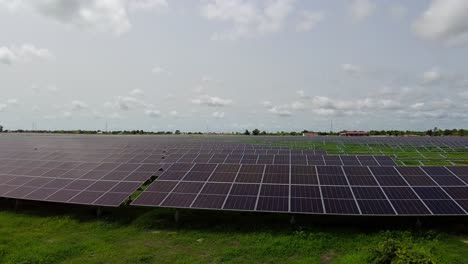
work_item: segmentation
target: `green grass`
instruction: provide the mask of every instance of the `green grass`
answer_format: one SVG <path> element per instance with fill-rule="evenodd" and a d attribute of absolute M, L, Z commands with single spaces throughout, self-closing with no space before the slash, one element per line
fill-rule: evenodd
<path fill-rule="evenodd" d="M 436 263 L 467 263 L 468 255 L 468 236 L 464 234 L 455 235 L 450 232 L 432 231 L 425 230 L 417 232 L 408 227 L 389 231 L 382 227 L 367 227 L 363 224 L 334 224 L 325 219 L 323 223 L 313 223 L 312 218 L 298 218 L 298 224 L 294 226 L 288 224 L 288 215 L 255 214 L 197 211 L 182 211 L 182 223 L 176 225 L 173 220 L 173 211 L 166 209 L 138 209 L 121 208 L 113 210 L 100 219 L 94 218 L 89 209 L 59 209 L 51 208 L 45 212 L 36 207 L 22 212 L 0 211 L 0 263 L 189 263 L 367 263 L 379 243 L 392 241 L 402 246 L 405 252 L 422 252 L 427 255 Z"/>
<path fill-rule="evenodd" d="M 309 149 L 326 150 L 329 155 L 387 155 L 393 158 L 396 164 L 400 166 L 418 166 L 422 164 L 429 166 L 449 166 L 453 164 L 458 165 L 468 165 L 468 150 L 464 149 L 452 149 L 445 147 L 427 147 L 427 148 L 408 146 L 393 146 L 381 144 L 347 144 L 332 142 L 321 141 L 291 140 L 271 141 L 264 139 L 249 139 L 246 143 L 259 144 L 265 144 L 280 147 L 287 147 L 293 149 Z"/>

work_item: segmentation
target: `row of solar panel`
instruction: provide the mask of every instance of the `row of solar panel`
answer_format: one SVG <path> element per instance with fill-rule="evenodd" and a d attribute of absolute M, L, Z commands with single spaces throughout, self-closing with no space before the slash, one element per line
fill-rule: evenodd
<path fill-rule="evenodd" d="M 272 165 L 234 164 L 190 163 L 158 164 L 107 163 L 53 162 L 43 162 L 38 161 L 21 165 L 15 163 L 0 167 L 0 174 L 32 177 L 71 178 L 138 181 L 139 177 L 149 174 L 158 176 L 163 169 L 170 168 L 159 179 L 174 179 L 179 180 L 190 170 L 187 178 L 200 178 L 205 180 L 215 170 L 213 178 L 219 177 L 224 178 L 232 177 L 239 170 L 240 180 L 245 173 L 250 174 L 246 179 L 253 182 L 258 181 L 264 174 L 268 177 L 274 174 L 278 181 L 289 182 L 289 174 L 291 174 L 294 180 L 297 175 L 323 175 L 330 176 L 323 179 L 324 183 L 329 182 L 333 184 L 346 184 L 342 176 L 346 173 L 347 177 L 360 176 L 356 180 L 357 184 L 374 185 L 373 177 L 385 176 L 382 182 L 391 182 L 395 185 L 401 185 L 400 175 L 404 176 L 411 185 L 432 185 L 434 181 L 441 185 L 464 185 L 463 181 L 468 182 L 467 167 L 462 166 L 440 167 L 388 167 L 336 166 Z M 349 181 L 354 182 L 354 178 L 350 178 Z M 308 177 L 310 182 L 314 177 Z M 428 178 L 428 174 L 432 179 Z"/>
<path fill-rule="evenodd" d="M 142 185 L 142 181 L 112 181 L 79 179 L 75 179 L 32 177 L 25 177 L 19 176 L 15 177 L 11 177 L 0 175 L 0 197 L 31 200 L 78 204 L 98 205 L 105 206 L 111 206 L 115 207 L 120 205 Z"/>
<path fill-rule="evenodd" d="M 214 163 L 237 164 L 266 164 L 287 165 L 291 164 L 298 165 L 338 165 L 351 166 L 355 165 L 372 166 L 396 166 L 395 162 L 388 156 L 333 156 L 311 155 L 226 155 L 222 154 L 208 155 L 176 155 L 172 154 L 167 156 L 160 155 L 142 156 L 131 157 L 127 156 L 121 157 L 100 157 L 86 156 L 69 158 L 62 156 L 61 158 L 55 157 L 48 159 L 0 159 L 0 167 L 9 167 L 22 166 L 29 167 L 35 164 L 41 163 L 45 165 L 49 162 L 61 162 L 66 163 L 75 162 L 95 162 L 97 161 L 105 163 L 126 163 L 133 164 L 144 163 L 148 164 L 175 163 Z"/>
<path fill-rule="evenodd" d="M 107 206 L 118 206 L 128 199 L 142 184 L 150 179 L 153 175 L 157 175 L 161 167 L 160 165 L 150 164 L 123 164 L 111 163 L 47 162 L 45 163 L 36 161 L 28 164 L 28 166 L 16 167 L 12 170 L 6 169 L 12 167 L 1 167 L 0 171 L 5 170 L 9 170 L 8 174 L 0 174 L 0 197 L 30 200 L 55 202 Z"/>
<path fill-rule="evenodd" d="M 258 184 L 195 182 L 173 181 L 156 181 L 131 204 L 135 205 L 163 207 L 255 211 L 285 212 L 319 214 L 354 214 L 377 215 L 429 215 L 433 214 L 454 215 L 465 215 L 468 208 L 468 195 L 465 187 L 447 187 L 443 189 L 439 187 L 356 187 L 285 185 Z M 456 200 L 446 194 L 448 193 L 457 198 Z"/>
<path fill-rule="evenodd" d="M 464 215 L 468 209 L 468 167 L 371 167 L 355 166 L 351 167 L 331 166 L 236 165 L 218 164 L 200 164 L 176 163 L 169 168 L 140 195 L 132 204 L 143 206 L 156 206 L 182 208 L 197 208 L 227 210 L 261 211 L 328 214 L 411 215 L 430 215 L 434 214 L 455 215 Z"/>
<path fill-rule="evenodd" d="M 163 156 L 172 155 L 180 157 L 184 156 L 196 158 L 199 155 L 205 157 L 209 157 L 215 155 L 289 155 L 326 155 L 326 151 L 300 151 L 278 150 L 263 150 L 251 151 L 247 150 L 243 151 L 227 150 L 228 151 L 220 150 L 214 151 L 210 150 L 202 151 L 204 150 L 186 151 L 181 150 L 175 151 L 170 151 L 162 150 L 148 153 L 142 152 L 121 152 L 123 151 L 99 153 L 82 150 L 80 151 L 56 151 L 52 152 L 42 151 L 29 152 L 31 151 L 19 152 L 15 151 L 11 152 L 5 151 L 7 152 L 0 153 L 0 158 L 23 159 L 44 159 L 46 160 L 62 158 L 64 157 L 69 158 L 83 158 L 87 156 L 90 156 L 94 158 L 100 158 L 104 157 L 111 158 L 143 159 L 150 158 L 155 158 Z"/>

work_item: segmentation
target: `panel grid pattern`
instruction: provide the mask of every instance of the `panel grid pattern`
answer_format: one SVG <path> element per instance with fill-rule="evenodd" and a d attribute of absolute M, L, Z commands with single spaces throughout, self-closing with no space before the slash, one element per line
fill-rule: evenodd
<path fill-rule="evenodd" d="M 466 207 L 468 196 L 462 192 L 468 190 L 468 186 L 435 184 L 428 187 L 425 181 L 415 180 L 410 182 L 404 177 L 425 177 L 430 179 L 432 175 L 426 172 L 426 167 L 410 167 L 402 171 L 395 167 L 341 166 L 273 165 L 262 165 L 240 164 L 230 169 L 238 168 L 234 177 L 227 180 L 213 183 L 208 179 L 198 187 L 192 186 L 196 190 L 198 195 L 187 195 L 179 198 L 191 200 L 189 202 L 173 203 L 160 205 L 177 208 L 197 208 L 240 211 L 258 211 L 309 214 L 360 215 L 467 215 Z M 144 206 L 159 206 L 159 204 L 153 204 L 145 203 L 146 194 L 151 191 L 145 191 L 142 198 L 138 197 L 133 204 Z M 379 178 L 392 177 L 395 183 L 405 182 L 404 186 L 400 185 L 380 184 Z M 210 177 L 216 175 L 218 169 L 227 170 L 226 164 L 220 164 L 213 170 L 209 169 Z M 155 188 L 160 185 L 166 185 L 167 181 L 158 179 L 151 184 L 148 190 Z M 362 178 L 367 180 L 356 181 L 367 183 L 356 185 L 348 179 Z M 184 180 L 174 181 L 174 185 L 184 182 L 194 185 L 196 183 Z M 200 189 L 210 186 L 210 193 L 204 194 Z M 171 168 L 161 175 L 172 173 Z M 451 173 L 443 177 L 454 177 Z M 203 167 L 209 164 L 196 164 Z M 177 192 L 169 191 L 167 195 Z M 172 166 L 179 167 L 178 163 Z M 448 168 L 442 167 L 445 172 Z"/>

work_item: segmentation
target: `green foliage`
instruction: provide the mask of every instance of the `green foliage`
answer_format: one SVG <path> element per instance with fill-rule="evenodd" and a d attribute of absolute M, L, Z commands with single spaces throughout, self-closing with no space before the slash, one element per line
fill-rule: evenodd
<path fill-rule="evenodd" d="M 246 129 L 243 134 L 246 135 L 250 135 L 251 134 L 249 130 Z"/>
<path fill-rule="evenodd" d="M 368 263 L 379 264 L 403 264 L 407 263 L 418 264 L 432 264 L 436 263 L 433 253 L 434 247 L 438 240 L 430 235 L 420 238 L 414 238 L 410 233 L 404 233 L 398 236 L 387 231 L 383 236 L 383 240 L 376 243 L 377 244 L 369 249 L 370 253 L 368 260 Z M 426 242 L 423 245 L 422 241 Z"/>
<path fill-rule="evenodd" d="M 69 210 L 74 214 L 61 212 L 54 216 L 53 209 L 45 211 L 38 208 L 23 214 L 5 211 L 0 211 L 0 263 L 175 263 L 334 263 L 341 264 L 368 263 L 422 263 L 463 264 L 468 258 L 468 249 L 460 237 L 430 232 L 415 233 L 404 231 L 376 232 L 334 227 L 312 225 L 306 226 L 297 231 L 291 229 L 287 219 L 282 215 L 257 215 L 250 217 L 244 213 L 210 213 L 206 211 L 182 211 L 182 223 L 176 226 L 173 219 L 173 210 L 161 208 L 157 209 L 129 208 L 122 207 L 106 213 L 98 220 L 90 214 L 89 210 L 76 212 L 76 208 Z"/>
<path fill-rule="evenodd" d="M 255 128 L 252 132 L 253 135 L 259 135 L 260 134 L 260 130 L 256 129 Z"/>

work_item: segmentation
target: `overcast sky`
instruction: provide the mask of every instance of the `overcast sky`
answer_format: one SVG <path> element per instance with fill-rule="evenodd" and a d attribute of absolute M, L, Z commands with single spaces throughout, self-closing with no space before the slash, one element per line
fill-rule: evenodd
<path fill-rule="evenodd" d="M 247 1 L 233 0 L 0 0 L 0 124 L 9 129 L 38 129 L 104 129 L 106 121 L 110 130 L 127 129 L 201 131 L 238 131 L 256 128 L 269 131 L 306 129 L 328 131 L 332 119 L 334 130 L 351 129 L 427 129 L 436 126 L 444 128 L 468 128 L 468 0 L 422 0 L 416 1 L 338 0 L 334 1 L 284 0 Z"/>

